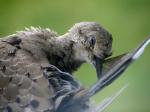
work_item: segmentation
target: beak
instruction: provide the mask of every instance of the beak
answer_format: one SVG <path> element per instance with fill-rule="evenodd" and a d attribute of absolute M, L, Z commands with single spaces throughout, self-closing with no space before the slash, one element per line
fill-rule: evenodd
<path fill-rule="evenodd" d="M 102 77 L 102 71 L 103 63 L 103 59 L 100 58 L 95 56 L 94 59 L 93 64 L 96 70 L 98 80 L 99 79 Z"/>

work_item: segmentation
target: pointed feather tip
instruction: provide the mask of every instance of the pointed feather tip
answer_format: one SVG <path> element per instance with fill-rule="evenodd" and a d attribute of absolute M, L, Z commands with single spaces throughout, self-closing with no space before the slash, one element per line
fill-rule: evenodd
<path fill-rule="evenodd" d="M 105 110 L 118 96 L 127 88 L 129 84 L 127 84 L 124 86 L 117 92 L 113 95 L 105 99 L 97 106 L 96 107 L 96 108 L 94 112 L 101 112 Z"/>
<path fill-rule="evenodd" d="M 150 37 L 142 44 L 144 45 L 141 45 L 139 49 L 137 51 L 133 56 L 132 59 L 135 60 L 139 58 L 143 53 L 145 49 L 148 45 L 150 42 Z"/>

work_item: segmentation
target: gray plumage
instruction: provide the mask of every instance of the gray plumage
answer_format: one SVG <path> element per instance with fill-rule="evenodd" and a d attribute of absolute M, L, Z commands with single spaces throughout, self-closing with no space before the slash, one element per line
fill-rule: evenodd
<path fill-rule="evenodd" d="M 134 55 L 125 54 L 116 58 L 112 58 L 107 60 L 104 59 L 111 55 L 112 35 L 103 28 L 98 24 L 94 22 L 83 22 L 75 24 L 65 35 L 60 36 L 55 32 L 48 29 L 36 28 L 32 27 L 23 31 L 20 31 L 15 34 L 8 36 L 4 38 L 0 39 L 0 111 L 9 112 L 72 112 L 76 112 L 76 108 L 80 112 L 90 112 L 95 111 L 92 107 L 88 99 L 106 86 L 112 83 L 126 68 L 129 64 L 129 59 L 133 60 Z M 85 89 L 80 84 L 71 74 L 81 66 L 84 62 L 92 63 L 96 67 L 97 73 L 99 78 L 102 77 L 100 80 L 89 89 Z M 104 71 L 102 68 L 103 63 L 109 64 L 109 69 Z M 130 53 L 135 54 L 142 49 L 138 48 L 135 52 Z M 142 44 L 143 47 L 146 44 Z M 116 70 L 120 72 L 116 72 Z"/>

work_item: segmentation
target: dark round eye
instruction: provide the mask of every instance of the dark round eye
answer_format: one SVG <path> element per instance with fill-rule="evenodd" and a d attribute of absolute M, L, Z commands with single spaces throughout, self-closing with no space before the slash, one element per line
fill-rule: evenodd
<path fill-rule="evenodd" d="M 89 40 L 90 46 L 94 46 L 96 42 L 96 40 L 95 36 L 90 36 Z"/>

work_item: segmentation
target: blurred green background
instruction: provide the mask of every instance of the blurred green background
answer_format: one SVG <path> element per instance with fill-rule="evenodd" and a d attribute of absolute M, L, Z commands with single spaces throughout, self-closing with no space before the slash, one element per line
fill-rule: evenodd
<path fill-rule="evenodd" d="M 99 23 L 107 29 L 112 33 L 114 39 L 113 44 L 113 48 L 114 56 L 131 50 L 139 44 L 146 36 L 150 35 L 150 0 L 0 0 L 0 37 L 2 37 L 14 33 L 18 30 L 22 30 L 26 27 L 33 26 L 40 26 L 45 28 L 48 27 L 56 31 L 60 34 L 65 33 L 74 23 L 84 21 L 95 21 Z M 117 91 L 123 86 L 128 83 L 129 85 L 127 89 L 115 100 L 111 106 L 104 111 L 107 112 L 150 112 L 150 50 L 150 46 L 149 46 L 139 60 L 132 64 L 122 77 L 121 77 L 110 86 L 105 89 L 105 90 L 92 98 L 96 101 L 96 104 L 106 97 L 110 96 Z M 87 87 L 92 84 L 96 81 L 96 77 L 94 68 L 91 65 L 85 64 L 75 73 L 77 78 Z"/>

